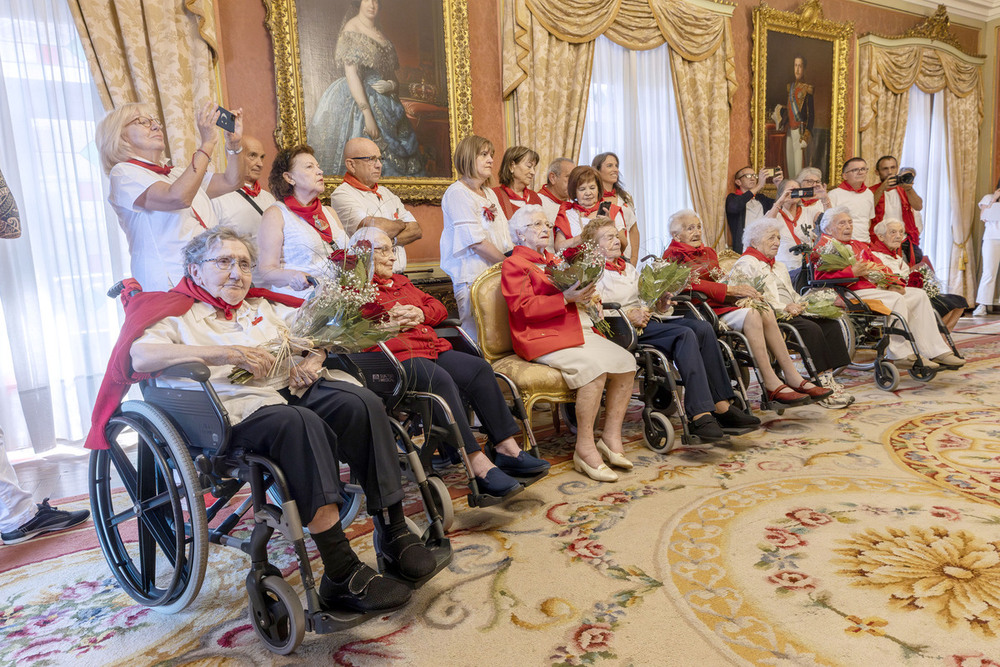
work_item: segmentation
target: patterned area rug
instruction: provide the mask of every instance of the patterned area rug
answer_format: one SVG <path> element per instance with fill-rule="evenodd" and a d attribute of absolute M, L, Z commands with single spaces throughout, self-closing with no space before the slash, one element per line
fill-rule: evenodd
<path fill-rule="evenodd" d="M 765 414 L 766 428 L 724 448 L 682 449 L 662 457 L 643 448 L 637 423 L 630 426 L 629 456 L 637 466 L 614 484 L 599 484 L 572 472 L 570 437 L 549 435 L 541 446 L 554 465 L 552 475 L 500 507 L 471 510 L 458 498 L 452 566 L 416 592 L 409 607 L 338 635 L 308 635 L 296 654 L 283 658 L 268 653 L 249 626 L 243 582 L 249 559 L 235 550 L 212 546 L 205 587 L 190 609 L 171 617 L 135 605 L 117 587 L 87 529 L 32 541 L 47 559 L 6 568 L 8 547 L 0 548 L 0 665 L 434 664 L 895 665 L 966 667 L 1000 667 L 1000 412 L 993 398 L 1000 383 L 1000 340 L 981 338 L 962 347 L 972 360 L 963 371 L 942 374 L 926 385 L 905 377 L 893 394 L 880 391 L 859 371 L 846 374 L 859 402 L 842 412 L 810 407 Z M 302 590 L 286 545 L 275 543 L 275 559 L 292 585 Z M 364 559 L 374 560 L 363 523 L 353 543 Z M 462 477 L 457 469 L 447 476 L 458 494 Z"/>

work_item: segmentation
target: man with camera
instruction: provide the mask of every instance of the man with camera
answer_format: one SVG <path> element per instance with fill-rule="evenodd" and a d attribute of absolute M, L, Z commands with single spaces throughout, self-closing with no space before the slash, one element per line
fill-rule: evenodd
<path fill-rule="evenodd" d="M 746 166 L 737 171 L 734 178 L 735 192 L 728 194 L 726 200 L 726 215 L 727 219 L 726 238 L 727 244 L 737 253 L 743 253 L 743 233 L 746 225 L 764 216 L 774 204 L 774 200 L 761 192 L 769 177 L 776 188 L 781 183 L 783 176 L 781 168 L 762 168 L 759 174 L 755 174 L 752 167 Z"/>
<path fill-rule="evenodd" d="M 875 214 L 870 223 L 870 229 L 874 230 L 875 226 L 884 219 L 900 220 L 904 223 L 906 236 L 900 249 L 911 266 L 922 260 L 923 254 L 919 247 L 922 225 L 919 219 L 919 212 L 923 207 L 923 201 L 913 188 L 914 172 L 909 169 L 899 170 L 897 158 L 888 155 L 880 158 L 876 163 L 876 170 L 881 180 L 880 184 L 873 192 L 875 204 Z"/>

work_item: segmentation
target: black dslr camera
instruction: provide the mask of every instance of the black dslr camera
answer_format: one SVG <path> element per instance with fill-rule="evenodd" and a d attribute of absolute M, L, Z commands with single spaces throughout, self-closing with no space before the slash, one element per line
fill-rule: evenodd
<path fill-rule="evenodd" d="M 914 184 L 915 174 L 910 171 L 905 171 L 907 172 L 899 173 L 896 177 L 896 185 L 909 184 Z"/>

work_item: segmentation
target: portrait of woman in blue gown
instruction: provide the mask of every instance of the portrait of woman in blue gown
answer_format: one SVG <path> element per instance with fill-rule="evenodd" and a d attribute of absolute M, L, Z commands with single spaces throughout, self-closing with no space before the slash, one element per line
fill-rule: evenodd
<path fill-rule="evenodd" d="M 421 156 L 416 135 L 398 95 L 399 84 L 396 78 L 399 62 L 395 47 L 376 24 L 379 11 L 379 0 L 353 0 L 352 9 L 339 32 L 334 57 L 333 80 L 320 99 L 307 130 L 308 141 L 315 149 L 318 162 L 326 174 L 343 174 L 346 170 L 342 151 L 348 139 L 365 136 L 373 140 L 380 148 L 383 159 L 382 177 L 417 177 L 425 175 L 425 158 Z"/>

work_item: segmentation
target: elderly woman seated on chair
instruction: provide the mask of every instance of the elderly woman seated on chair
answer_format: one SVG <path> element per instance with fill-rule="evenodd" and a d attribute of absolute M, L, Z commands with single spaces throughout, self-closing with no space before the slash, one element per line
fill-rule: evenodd
<path fill-rule="evenodd" d="M 535 476 L 548 470 L 549 464 L 520 449 L 514 438 L 520 431 L 508 408 L 490 365 L 480 357 L 454 350 L 448 341 L 437 336 L 433 328 L 447 318 L 447 310 L 441 302 L 416 287 L 405 276 L 393 273 L 392 240 L 381 230 L 371 227 L 359 230 L 351 239 L 351 245 L 365 239 L 372 244 L 374 256 L 374 283 L 378 289 L 378 304 L 401 329 L 401 334 L 385 343 L 406 371 L 414 389 L 438 394 L 448 403 L 462 436 L 472 474 L 476 476 L 480 493 L 502 497 L 524 489 L 514 477 Z M 467 420 L 463 399 L 469 402 L 495 446 L 496 465 L 484 454 Z"/>
<path fill-rule="evenodd" d="M 815 273 L 817 279 L 850 278 L 854 280 L 846 285 L 862 299 L 879 301 L 886 308 L 900 315 L 906 322 L 912 334 L 924 366 L 933 370 L 940 366 L 959 367 L 966 362 L 954 354 L 939 332 L 933 308 L 925 291 L 919 288 L 907 288 L 893 276 L 892 271 L 879 261 L 867 244 L 852 239 L 853 228 L 849 210 L 843 206 L 827 209 L 819 223 L 823 234 L 817 244 L 822 248 L 832 238 L 850 247 L 858 261 L 853 265 L 837 271 L 824 271 L 817 269 Z M 887 357 L 899 368 L 911 368 L 917 360 L 908 342 L 901 336 L 892 335 L 890 339 Z M 879 288 L 871 279 L 876 272 L 892 277 L 885 288 Z"/>
<path fill-rule="evenodd" d="M 369 512 L 377 524 L 381 550 L 393 575 L 415 581 L 434 571 L 435 557 L 407 528 L 402 508 L 403 493 L 394 439 L 381 400 L 345 375 L 329 375 L 322 365 L 326 355 L 314 352 L 288 368 L 274 368 L 275 357 L 261 346 L 276 337 L 295 309 L 261 297 L 273 294 L 262 290 L 247 298 L 256 257 L 253 242 L 226 227 L 216 227 L 193 238 L 185 248 L 186 276 L 172 292 L 194 298 L 182 308 L 164 308 L 163 317 L 151 325 L 131 345 L 132 367 L 138 373 L 153 373 L 182 362 L 202 362 L 211 368 L 211 381 L 230 417 L 232 446 L 270 457 L 284 470 L 292 497 L 319 550 L 324 567 L 319 596 L 325 609 L 348 609 L 361 612 L 395 609 L 410 599 L 410 589 L 404 583 L 378 575 L 356 557 L 339 523 L 340 481 L 339 460 L 347 463 L 365 490 Z M 255 378 L 246 384 L 233 384 L 228 377 L 235 367 L 250 371 Z"/>
<path fill-rule="evenodd" d="M 773 218 L 765 217 L 752 222 L 744 229 L 743 246 L 746 250 L 732 268 L 743 272 L 750 277 L 763 279 L 763 299 L 778 313 L 783 313 L 786 322 L 796 329 L 812 360 L 822 386 L 833 391 L 832 395 L 819 401 L 819 405 L 828 409 L 846 408 L 854 402 L 854 398 L 834 379 L 833 370 L 849 365 L 851 361 L 843 331 L 839 321 L 832 319 L 816 318 L 804 315 L 805 307 L 800 296 L 795 292 L 788 269 L 783 262 L 775 260 L 782 241 L 782 231 L 784 223 Z"/>
<path fill-rule="evenodd" d="M 597 217 L 585 226 L 581 235 L 584 242 L 593 242 L 606 261 L 605 272 L 597 284 L 597 291 L 603 301 L 619 303 L 623 313 L 639 332 L 638 342 L 656 347 L 665 353 L 677 367 L 684 382 L 685 392 L 685 409 L 690 419 L 690 433 L 707 442 L 719 441 L 725 438 L 723 427 L 741 428 L 760 425 L 760 420 L 731 404 L 735 397 L 714 330 L 707 321 L 675 317 L 653 320 L 651 311 L 640 302 L 638 292 L 638 270 L 622 256 L 622 245 L 614 222 L 608 217 Z"/>
<path fill-rule="evenodd" d="M 869 245 L 876 259 L 899 277 L 911 288 L 922 288 L 924 277 L 914 271 L 901 250 L 902 242 L 907 239 L 904 222 L 893 219 L 884 219 L 874 226 L 874 236 Z M 963 295 L 940 293 L 930 298 L 932 305 L 949 331 L 954 329 L 965 309 L 969 307 L 968 302 Z"/>
<path fill-rule="evenodd" d="M 596 333 L 585 307 L 596 295 L 596 285 L 581 288 L 573 286 L 561 291 L 547 275 L 543 267 L 554 257 L 546 250 L 552 235 L 553 226 L 540 206 L 526 204 L 513 215 L 510 222 L 511 236 L 516 242 L 512 255 L 503 262 L 501 272 L 501 288 L 508 305 L 511 336 L 515 352 L 524 359 L 547 365 L 559 370 L 569 388 L 576 390 L 577 439 L 573 460 L 575 469 L 598 481 L 615 481 L 619 476 L 602 462 L 604 458 L 617 467 L 631 470 L 632 464 L 624 455 L 621 431 L 637 365 L 631 353 Z M 607 388 L 605 422 L 602 438 L 595 443 L 593 428 L 605 388 Z"/>
<path fill-rule="evenodd" d="M 749 284 L 727 284 L 711 279 L 710 272 L 720 268 L 715 250 L 703 244 L 701 220 L 693 210 L 682 210 L 670 216 L 669 225 L 672 241 L 663 254 L 664 259 L 674 260 L 689 265 L 692 270 L 692 289 L 707 294 L 709 305 L 726 325 L 745 334 L 754 358 L 758 361 L 758 370 L 770 401 L 792 406 L 823 399 L 832 394 L 832 390 L 817 386 L 802 377 L 790 356 L 771 308 L 759 309 L 732 305 L 742 298 L 761 299 L 760 293 Z M 783 379 L 777 375 L 769 362 L 769 353 L 777 360 Z"/>

